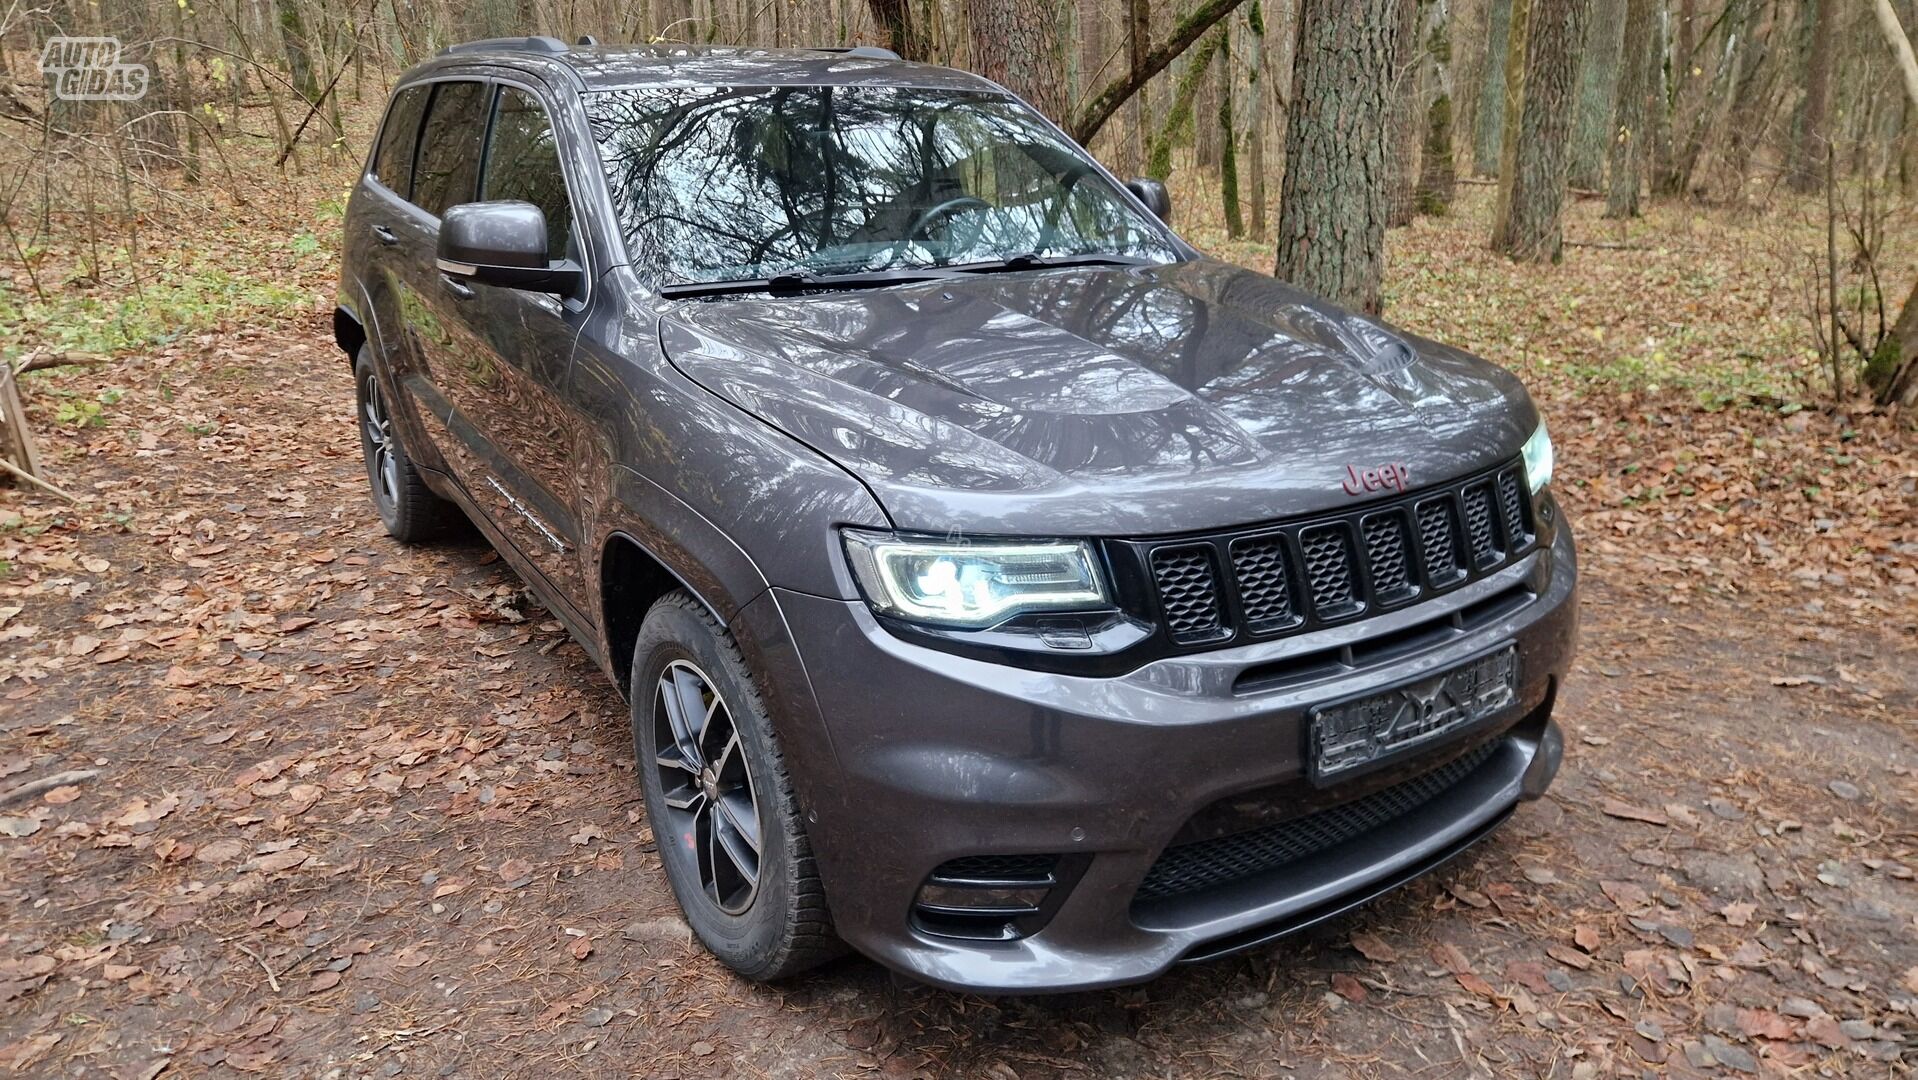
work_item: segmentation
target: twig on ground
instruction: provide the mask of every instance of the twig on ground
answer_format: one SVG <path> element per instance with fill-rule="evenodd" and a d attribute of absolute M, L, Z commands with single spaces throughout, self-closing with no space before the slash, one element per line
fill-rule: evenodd
<path fill-rule="evenodd" d="M 245 946 L 236 943 L 236 947 L 255 961 L 266 975 L 272 990 L 276 993 L 281 992 L 281 986 L 277 977 L 261 956 Z"/>
<path fill-rule="evenodd" d="M 17 467 L 4 459 L 0 459 L 0 467 L 15 477 L 29 482 L 71 503 L 78 504 L 80 499 L 68 492 Z"/>
<path fill-rule="evenodd" d="M 61 787 L 80 783 L 92 779 L 98 775 L 98 770 L 72 770 L 53 774 L 39 779 L 23 783 L 0 793 L 0 805 L 6 805 L 12 802 Z"/>

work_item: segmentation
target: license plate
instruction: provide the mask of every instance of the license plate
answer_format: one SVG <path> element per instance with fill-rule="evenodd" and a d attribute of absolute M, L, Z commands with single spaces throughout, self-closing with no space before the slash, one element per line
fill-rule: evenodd
<path fill-rule="evenodd" d="M 1309 734 L 1309 760 L 1315 780 L 1336 778 L 1411 747 L 1436 741 L 1466 729 L 1516 701 L 1517 669 L 1515 646 L 1509 645 L 1493 653 L 1410 684 L 1317 709 L 1311 715 Z"/>

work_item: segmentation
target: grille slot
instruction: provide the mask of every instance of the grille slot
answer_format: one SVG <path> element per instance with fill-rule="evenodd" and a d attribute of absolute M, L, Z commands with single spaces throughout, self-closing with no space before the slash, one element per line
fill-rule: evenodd
<path fill-rule="evenodd" d="M 1176 641 L 1187 643 L 1215 639 L 1225 635 L 1213 552 L 1210 545 L 1199 544 L 1156 549 L 1151 556 L 1152 567 L 1168 629 Z"/>
<path fill-rule="evenodd" d="M 1529 537 L 1530 531 L 1525 518 L 1524 501 L 1520 495 L 1520 483 L 1516 471 L 1507 471 L 1498 477 L 1498 489 L 1508 547 L 1515 548 L 1522 545 Z"/>
<path fill-rule="evenodd" d="M 1042 880 L 1049 877 L 1059 861 L 1059 856 L 1050 854 L 1020 854 L 1016 855 L 982 855 L 957 858 L 943 863 L 933 871 L 932 877 L 959 880 Z"/>
<path fill-rule="evenodd" d="M 1281 535 L 1273 534 L 1234 542 L 1231 547 L 1232 566 L 1247 624 L 1256 630 L 1269 630 L 1295 624 L 1300 620 L 1293 603 L 1285 540 Z"/>
<path fill-rule="evenodd" d="M 1493 527 L 1490 482 L 1482 482 L 1469 487 L 1463 492 L 1464 515 L 1474 565 L 1483 568 L 1496 563 L 1500 556 Z"/>
<path fill-rule="evenodd" d="M 1418 591 L 1412 576 L 1410 547 L 1404 515 L 1401 511 L 1392 510 L 1365 518 L 1362 527 L 1366 551 L 1366 562 L 1370 574 L 1373 593 L 1381 603 L 1392 604 L 1408 599 Z"/>
<path fill-rule="evenodd" d="M 1460 783 L 1486 762 L 1501 744 L 1493 740 L 1433 770 L 1352 801 L 1313 814 L 1229 835 L 1166 848 L 1142 881 L 1134 901 L 1149 901 L 1209 890 L 1276 869 L 1341 844 L 1409 814 Z"/>
<path fill-rule="evenodd" d="M 1355 613 L 1364 606 L 1357 598 L 1353 567 L 1353 550 L 1347 530 L 1340 524 L 1308 527 L 1299 534 L 1306 577 L 1310 587 L 1315 611 L 1320 619 L 1337 618 Z"/>
<path fill-rule="evenodd" d="M 1417 510 L 1421 547 L 1428 580 L 1437 588 L 1446 585 L 1465 574 L 1458 548 L 1455 515 L 1449 498 L 1436 498 L 1420 503 Z"/>

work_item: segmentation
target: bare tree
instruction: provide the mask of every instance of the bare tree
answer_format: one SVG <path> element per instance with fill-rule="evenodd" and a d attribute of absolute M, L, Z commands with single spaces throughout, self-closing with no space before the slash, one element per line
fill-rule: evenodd
<path fill-rule="evenodd" d="M 1567 181 L 1574 188 L 1597 189 L 1602 185 L 1608 145 L 1614 128 L 1613 113 L 1617 95 L 1625 17 L 1626 0 L 1596 0 L 1589 24 L 1580 75 L 1577 112 Z"/>
<path fill-rule="evenodd" d="M 1640 194 L 1647 139 L 1647 128 L 1653 108 L 1653 70 L 1658 58 L 1654 54 L 1653 0 L 1627 0 L 1622 49 L 1622 68 L 1614 114 L 1615 123 L 1609 156 L 1609 179 L 1606 216 L 1614 218 L 1637 217 L 1640 213 Z"/>
<path fill-rule="evenodd" d="M 1809 29 L 1805 75 L 1805 90 L 1797 136 L 1793 149 L 1789 178 L 1792 189 L 1803 194 L 1818 190 L 1830 134 L 1827 129 L 1830 103 L 1833 29 L 1838 0 L 1807 0 L 1816 10 Z"/>
<path fill-rule="evenodd" d="M 1385 145 L 1391 102 L 1391 74 L 1400 64 L 1399 5 L 1411 0 L 1302 0 L 1300 11 L 1274 273 L 1302 288 L 1347 307 L 1371 313 L 1380 312 L 1389 169 Z"/>
<path fill-rule="evenodd" d="M 1558 261 L 1562 248 L 1561 220 L 1578 70 L 1578 53 L 1584 38 L 1588 10 L 1587 0 L 1534 0 L 1530 16 L 1518 129 L 1513 152 L 1506 155 L 1513 167 L 1501 171 L 1499 209 L 1493 235 L 1493 248 L 1520 261 Z"/>

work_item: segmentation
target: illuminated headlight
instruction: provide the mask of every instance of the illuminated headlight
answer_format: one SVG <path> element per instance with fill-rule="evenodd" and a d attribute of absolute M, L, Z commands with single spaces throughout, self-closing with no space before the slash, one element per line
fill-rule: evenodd
<path fill-rule="evenodd" d="M 1018 542 L 955 542 L 846 529 L 844 536 L 850 563 L 869 603 L 880 612 L 916 622 L 950 627 L 985 628 L 1018 613 L 1097 609 L 1111 606 L 1088 543 L 1070 541 Z"/>
<path fill-rule="evenodd" d="M 1530 490 L 1534 495 L 1551 481 L 1554 465 L 1554 450 L 1543 419 L 1524 445 L 1522 453 L 1524 466 Z"/>

